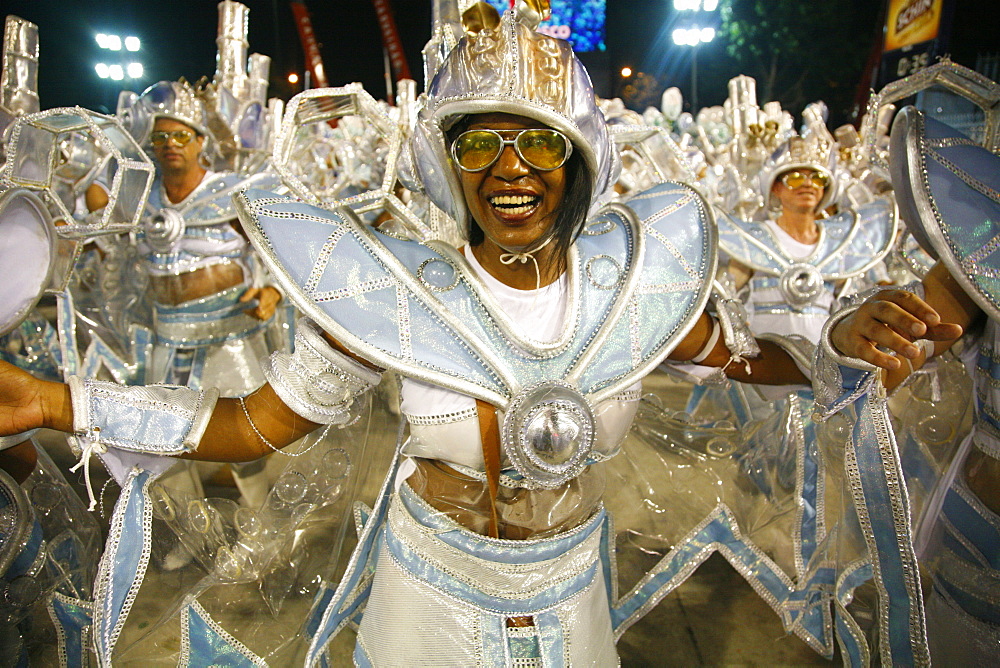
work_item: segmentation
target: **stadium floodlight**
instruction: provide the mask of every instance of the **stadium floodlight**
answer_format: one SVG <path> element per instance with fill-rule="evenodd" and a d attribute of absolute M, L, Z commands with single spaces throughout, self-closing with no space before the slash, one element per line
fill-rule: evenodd
<path fill-rule="evenodd" d="M 134 52 L 139 51 L 141 44 L 139 38 L 132 36 L 127 36 L 124 41 L 124 44 L 127 51 Z"/>
<path fill-rule="evenodd" d="M 692 107 L 697 110 L 697 53 L 699 45 L 712 42 L 716 36 L 716 28 L 692 26 L 688 28 L 680 28 L 673 30 L 672 35 L 673 42 L 677 45 L 692 47 L 691 54 L 691 93 Z"/>
<path fill-rule="evenodd" d="M 106 48 L 112 51 L 120 51 L 122 48 L 122 41 L 119 35 L 106 35 L 105 44 L 106 42 Z"/>
<path fill-rule="evenodd" d="M 95 66 L 95 70 L 98 77 L 102 79 L 106 79 L 110 76 L 109 69 L 108 65 L 104 63 L 97 63 Z"/>
<path fill-rule="evenodd" d="M 109 75 L 112 80 L 119 81 L 124 79 L 124 71 L 121 65 L 117 64 L 113 64 L 109 66 Z"/>
<path fill-rule="evenodd" d="M 678 11 L 701 11 L 712 12 L 718 10 L 719 0 L 674 0 L 673 5 L 674 9 Z"/>
<path fill-rule="evenodd" d="M 126 70 L 129 78 L 136 79 L 142 78 L 143 74 L 143 65 L 137 62 L 129 63 Z"/>
<path fill-rule="evenodd" d="M 672 38 L 674 43 L 681 46 L 696 46 L 701 43 L 708 43 L 714 40 L 716 33 L 715 29 L 710 27 L 702 28 L 696 26 L 688 29 L 675 29 L 672 34 Z"/>

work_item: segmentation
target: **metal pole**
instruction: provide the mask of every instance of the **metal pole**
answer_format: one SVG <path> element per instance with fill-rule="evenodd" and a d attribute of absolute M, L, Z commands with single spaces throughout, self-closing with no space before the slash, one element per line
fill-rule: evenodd
<path fill-rule="evenodd" d="M 691 113 L 696 115 L 699 108 L 698 103 L 697 69 L 697 59 L 698 45 L 694 45 L 692 48 L 692 72 L 691 76 L 692 82 L 692 108 Z"/>
<path fill-rule="evenodd" d="M 383 47 L 384 73 L 384 77 L 386 89 L 386 100 L 389 105 L 392 105 L 394 101 L 393 88 L 393 82 L 390 58 L 387 48 Z"/>

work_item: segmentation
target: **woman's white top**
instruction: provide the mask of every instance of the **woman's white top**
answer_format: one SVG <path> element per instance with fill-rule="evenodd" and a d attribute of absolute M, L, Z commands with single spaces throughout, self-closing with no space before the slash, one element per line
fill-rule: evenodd
<path fill-rule="evenodd" d="M 439 460 L 480 471 L 484 469 L 482 447 L 475 401 L 473 397 L 405 377 L 401 387 L 401 410 L 410 425 L 410 440 L 404 445 L 403 453 L 410 456 Z M 562 329 L 568 298 L 566 273 L 552 284 L 533 290 L 519 290 L 500 282 L 483 268 L 467 246 L 464 253 L 472 268 L 490 291 L 504 312 L 519 330 L 530 334 L 530 338 L 543 342 L 555 341 Z M 618 395 L 593 408 L 597 423 L 597 436 L 594 449 L 599 456 L 612 456 L 626 434 L 636 412 L 642 383 L 637 383 Z"/>

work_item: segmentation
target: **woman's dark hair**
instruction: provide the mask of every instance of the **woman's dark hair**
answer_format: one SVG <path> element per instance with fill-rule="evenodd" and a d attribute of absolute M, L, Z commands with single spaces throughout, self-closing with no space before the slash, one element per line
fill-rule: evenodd
<path fill-rule="evenodd" d="M 556 218 L 553 224 L 554 234 L 552 241 L 555 249 L 556 267 L 560 274 L 565 270 L 569 249 L 581 232 L 590 206 L 593 188 L 593 179 L 579 151 L 574 151 L 565 164 L 566 184 L 562 201 L 557 210 L 553 212 Z M 485 240 L 484 232 L 470 214 L 469 221 L 468 239 L 470 246 L 477 246 Z M 452 127 L 445 135 L 449 144 L 467 127 L 469 117 L 467 116 Z"/>

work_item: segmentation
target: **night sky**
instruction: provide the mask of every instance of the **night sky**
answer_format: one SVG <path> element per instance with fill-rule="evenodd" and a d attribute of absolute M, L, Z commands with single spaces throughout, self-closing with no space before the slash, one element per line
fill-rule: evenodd
<path fill-rule="evenodd" d="M 98 79 L 92 67 L 101 57 L 93 36 L 100 32 L 137 35 L 142 41 L 142 54 L 146 77 L 137 90 L 163 79 L 178 79 L 181 75 L 192 81 L 215 72 L 217 17 L 217 3 L 213 0 L 180 0 L 158 1 L 126 0 L 2 0 L 3 13 L 20 16 L 39 25 L 40 44 L 39 89 L 42 108 L 77 104 L 91 108 L 115 103 L 114 84 Z M 305 2 L 313 15 L 313 25 L 320 40 L 323 58 L 332 86 L 360 80 L 376 97 L 384 97 L 382 48 L 373 5 L 369 0 L 351 2 L 343 0 Z M 249 50 L 272 57 L 272 96 L 287 98 L 296 91 L 284 81 L 289 72 L 302 70 L 302 51 L 289 5 L 285 0 L 250 0 L 243 3 L 250 8 Z M 396 0 L 397 20 L 412 70 L 420 71 L 420 50 L 430 35 L 430 3 L 425 0 Z"/>
<path fill-rule="evenodd" d="M 1 14 L 16 14 L 39 25 L 41 48 L 39 86 L 42 109 L 79 104 L 92 109 L 113 108 L 120 83 L 98 80 L 93 68 L 100 55 L 93 37 L 98 32 L 132 33 L 141 39 L 145 78 L 133 86 L 137 92 L 156 81 L 184 76 L 190 80 L 215 73 L 217 12 L 215 0 L 0 0 Z M 667 85 L 687 85 L 686 63 L 662 45 L 671 19 L 670 0 L 608 0 L 607 52 L 587 61 L 600 94 L 615 94 L 615 73 L 624 65 L 655 70 Z M 375 97 L 385 97 L 381 40 L 371 0 L 308 0 L 331 86 L 360 80 Z M 287 98 L 299 91 L 284 80 L 289 72 L 302 70 L 302 50 L 286 0 L 247 0 L 250 11 L 250 51 L 272 56 L 272 96 Z M 985 3 L 958 0 L 951 49 L 956 61 L 973 67 L 977 51 L 1000 51 L 1000 40 L 991 32 L 997 21 L 983 16 Z M 431 0 L 391 0 L 409 64 L 422 89 L 421 49 L 430 35 Z M 825 0 L 843 5 L 846 11 L 871 14 L 873 39 L 878 35 L 877 4 L 874 0 Z M 715 95 L 701 100 L 702 104 L 719 104 L 726 95 L 725 80 L 741 72 L 720 72 Z M 698 58 L 711 59 L 712 50 L 723 48 L 714 43 Z"/>

